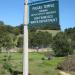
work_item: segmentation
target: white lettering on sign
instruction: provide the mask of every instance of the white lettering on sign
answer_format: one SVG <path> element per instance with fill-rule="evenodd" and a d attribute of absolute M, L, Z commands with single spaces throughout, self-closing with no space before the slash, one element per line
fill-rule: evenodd
<path fill-rule="evenodd" d="M 32 10 L 38 10 L 42 9 L 42 6 L 35 6 L 37 7 L 33 7 Z"/>
<path fill-rule="evenodd" d="M 49 8 L 54 7 L 54 4 L 48 4 L 43 6 L 45 7 L 43 8 Z"/>
<path fill-rule="evenodd" d="M 34 17 L 34 20 L 44 19 L 53 18 L 53 15 L 49 15 L 45 16 L 46 15 L 42 16 L 38 16 Z"/>
<path fill-rule="evenodd" d="M 51 12 L 46 12 L 46 14 L 55 14 L 57 12 L 55 11 L 49 11 Z"/>
<path fill-rule="evenodd" d="M 58 2 L 51 2 L 53 3 L 49 2 L 48 3 L 44 3 L 40 4 L 31 5 L 29 9 L 30 9 L 29 18 L 30 16 L 29 20 L 30 24 L 38 25 L 39 24 L 47 24 L 51 23 L 51 26 L 53 24 L 57 24 L 59 21 L 59 17 L 58 6 Z"/>
<path fill-rule="evenodd" d="M 57 18 L 51 18 L 47 19 L 39 19 L 29 22 L 32 24 L 41 23 L 45 23 L 49 22 L 52 23 L 57 21 Z M 46 17 L 47 16 L 43 17 L 46 18 Z"/>
<path fill-rule="evenodd" d="M 49 10 L 46 9 L 42 9 L 44 10 L 39 10 L 39 12 L 47 12 Z"/>
<path fill-rule="evenodd" d="M 36 16 L 45 15 L 46 13 L 45 12 L 43 13 L 31 14 L 31 16 Z"/>
<path fill-rule="evenodd" d="M 34 20 L 40 19 L 40 17 L 34 17 Z"/>
<path fill-rule="evenodd" d="M 57 12 L 55 11 L 50 11 L 50 12 L 46 10 L 39 10 L 39 13 L 35 14 L 31 14 L 31 16 L 38 16 L 43 15 L 54 14 Z"/>

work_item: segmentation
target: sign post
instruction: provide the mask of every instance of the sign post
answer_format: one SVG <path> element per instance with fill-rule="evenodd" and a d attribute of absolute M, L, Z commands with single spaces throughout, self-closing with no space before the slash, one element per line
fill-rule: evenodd
<path fill-rule="evenodd" d="M 23 75 L 28 75 L 28 0 L 24 0 L 24 44 L 23 48 L 24 46 L 23 57 Z"/>
<path fill-rule="evenodd" d="M 23 75 L 28 75 L 28 21 L 29 19 L 29 24 L 32 25 L 36 25 L 36 26 L 41 24 L 44 25 L 45 23 L 45 25 L 49 24 L 53 26 L 54 25 L 60 24 L 59 23 L 59 18 L 58 5 L 58 1 L 47 2 L 43 3 L 33 4 L 29 5 L 29 11 L 30 11 L 28 14 L 28 0 L 24 0 L 24 44 L 23 48 L 24 46 L 23 57 Z M 29 18 L 28 16 L 29 13 Z"/>

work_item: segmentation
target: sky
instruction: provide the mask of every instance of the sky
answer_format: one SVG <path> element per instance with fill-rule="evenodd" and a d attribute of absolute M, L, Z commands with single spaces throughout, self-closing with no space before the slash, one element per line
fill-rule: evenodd
<path fill-rule="evenodd" d="M 19 25 L 23 23 L 24 11 L 24 0 L 0 0 L 0 21 L 3 21 L 5 24 L 15 26 Z M 60 14 L 59 18 L 60 16 L 60 21 L 61 29 L 63 30 L 67 28 L 74 27 L 75 27 L 75 0 L 59 0 L 59 16 Z M 32 1 L 34 1 L 32 0 L 30 0 Z M 37 0 L 34 0 L 35 1 Z"/>

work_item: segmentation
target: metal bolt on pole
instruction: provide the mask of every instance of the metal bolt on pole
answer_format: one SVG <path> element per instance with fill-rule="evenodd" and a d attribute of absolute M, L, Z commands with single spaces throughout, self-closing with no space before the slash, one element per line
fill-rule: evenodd
<path fill-rule="evenodd" d="M 28 75 L 28 0 L 24 0 L 24 44 L 23 57 L 23 75 Z"/>

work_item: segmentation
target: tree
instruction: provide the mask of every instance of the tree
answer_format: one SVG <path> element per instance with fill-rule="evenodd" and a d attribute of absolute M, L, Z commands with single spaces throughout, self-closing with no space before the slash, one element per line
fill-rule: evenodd
<path fill-rule="evenodd" d="M 13 34 L 18 35 L 20 34 L 19 29 L 18 27 L 14 27 L 13 32 Z"/>
<path fill-rule="evenodd" d="M 11 38 L 9 34 L 5 36 L 4 39 L 3 47 L 7 48 L 5 49 L 7 50 L 11 49 L 13 45 L 12 44 Z"/>
<path fill-rule="evenodd" d="M 19 25 L 18 27 L 20 34 L 23 34 L 24 30 L 24 24 Z"/>
<path fill-rule="evenodd" d="M 1 33 L 0 38 L 0 48 L 4 47 L 5 48 L 7 49 L 5 50 L 10 50 L 8 49 L 12 48 L 12 41 L 9 33 L 6 32 L 2 33 L 0 32 Z"/>
<path fill-rule="evenodd" d="M 17 41 L 17 47 L 22 48 L 23 48 L 23 36 L 20 36 Z"/>
<path fill-rule="evenodd" d="M 29 40 L 30 46 L 37 47 L 46 47 L 50 45 L 52 40 L 52 35 L 51 34 L 47 32 L 38 31 L 36 32 L 31 32 L 29 35 Z"/>
<path fill-rule="evenodd" d="M 53 42 L 52 47 L 54 51 L 56 56 L 67 56 L 68 54 L 72 54 L 73 52 L 72 45 L 71 44 L 71 40 L 69 40 L 65 34 L 66 33 L 61 32 L 59 33 L 53 38 Z"/>
<path fill-rule="evenodd" d="M 9 25 L 5 25 L 5 27 L 6 31 L 13 34 L 14 29 L 15 28 Z"/>
<path fill-rule="evenodd" d="M 72 43 L 72 46 L 75 50 L 75 27 L 71 28 L 65 29 L 65 34 L 69 37 L 67 38 L 71 39 Z"/>

